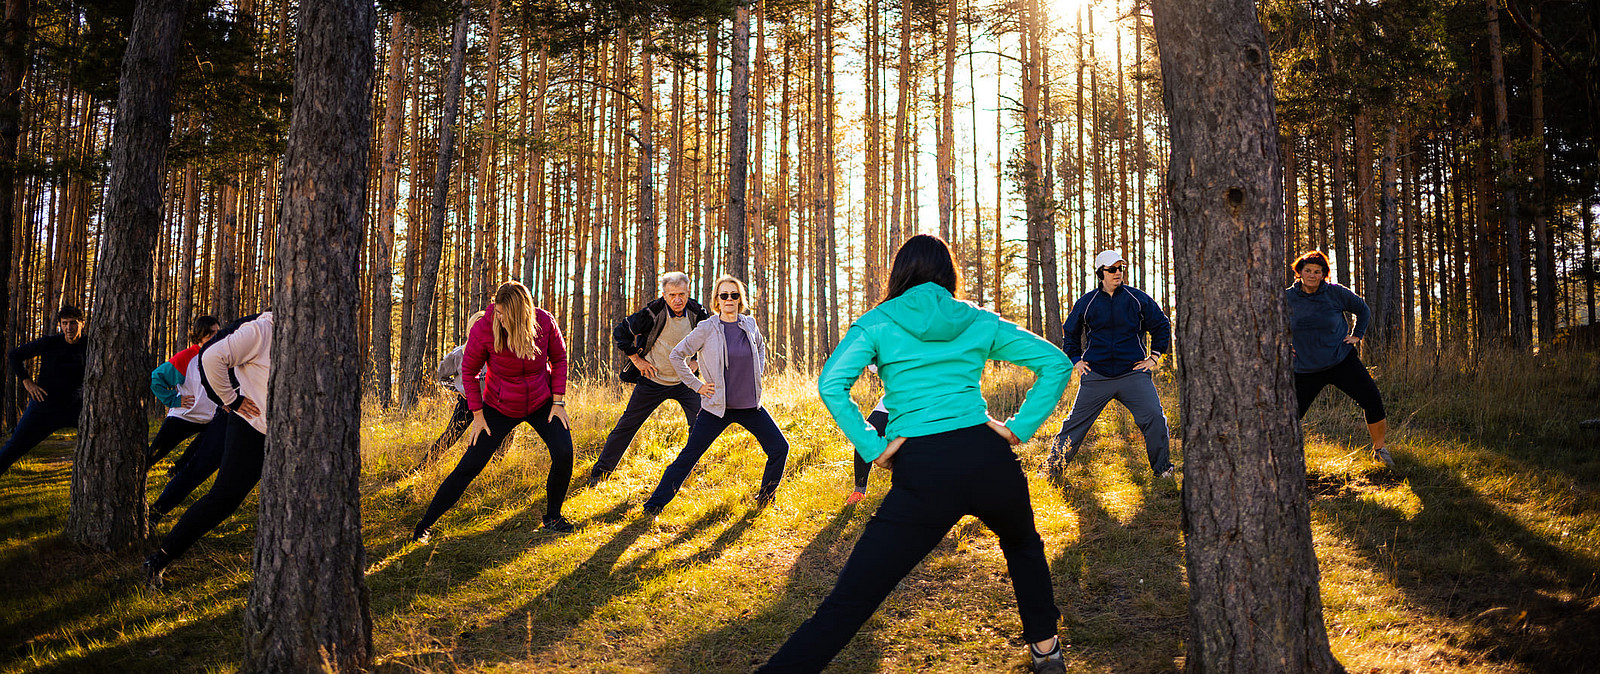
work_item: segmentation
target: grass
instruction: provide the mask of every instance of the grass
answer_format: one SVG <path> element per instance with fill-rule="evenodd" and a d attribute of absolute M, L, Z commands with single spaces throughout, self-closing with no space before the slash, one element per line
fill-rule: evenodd
<path fill-rule="evenodd" d="M 637 510 L 686 436 L 678 410 L 670 402 L 645 426 L 613 478 L 594 489 L 575 488 L 564 511 L 581 529 L 563 537 L 540 531 L 548 456 L 535 435 L 525 428 L 439 524 L 442 533 L 426 546 L 409 542 L 409 531 L 460 451 L 421 471 L 412 470 L 449 412 L 444 399 L 404 415 L 367 411 L 362 488 L 377 666 L 382 671 L 747 671 L 770 655 L 825 595 L 888 485 L 876 470 L 865 502 L 845 508 L 851 459 L 805 375 L 785 375 L 767 385 L 768 406 L 793 445 L 784 483 L 772 508 L 753 510 L 763 455 L 747 432 L 731 429 L 706 456 L 677 499 L 653 522 Z M 1576 428 L 1579 419 L 1600 417 L 1600 363 L 1592 356 L 1536 360 L 1509 356 L 1479 360 L 1413 356 L 1375 369 L 1390 411 L 1395 471 L 1369 458 L 1360 411 L 1331 389 L 1306 419 L 1308 474 L 1329 634 L 1336 654 L 1351 672 L 1595 672 L 1600 660 L 1600 436 Z M 83 553 L 61 540 L 70 474 L 70 434 L 35 451 L 0 482 L 0 671 L 234 671 L 238 667 L 256 499 L 173 566 L 161 594 L 140 587 L 139 553 Z M 1032 497 L 1054 574 L 1071 672 L 1169 672 L 1182 666 L 1187 615 L 1178 487 L 1151 477 L 1132 417 L 1113 404 L 1059 488 L 1033 476 Z M 911 574 L 835 662 L 835 671 L 1026 671 L 1018 620 L 997 540 L 969 517 Z M 623 387 L 590 384 L 570 395 L 581 479 L 626 399 Z M 984 387 L 998 416 L 1015 409 L 1030 378 L 1010 368 L 994 368 Z M 1039 438 L 1018 449 L 1030 471 L 1042 463 L 1046 443 Z M 1179 422 L 1170 370 L 1160 381 L 1169 415 Z M 855 396 L 866 407 L 876 397 L 875 383 L 862 381 Z M 1071 389 L 1045 432 L 1053 431 L 1073 397 Z M 157 469 L 151 495 L 165 482 Z"/>

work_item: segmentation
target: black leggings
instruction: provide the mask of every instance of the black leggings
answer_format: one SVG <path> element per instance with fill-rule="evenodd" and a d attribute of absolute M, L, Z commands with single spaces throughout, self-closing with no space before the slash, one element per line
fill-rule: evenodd
<path fill-rule="evenodd" d="M 1332 368 L 1312 373 L 1294 373 L 1299 417 L 1303 418 L 1322 389 L 1330 384 L 1349 395 L 1364 411 L 1367 425 L 1374 424 L 1387 419 L 1380 391 L 1353 349 L 1348 357 Z"/>
<path fill-rule="evenodd" d="M 185 451 L 174 461 L 169 471 L 169 481 L 151 507 L 152 511 L 164 515 L 175 508 L 214 473 L 218 470 L 223 458 L 228 426 L 228 418 L 235 415 L 219 411 L 197 439 L 189 444 Z"/>
<path fill-rule="evenodd" d="M 508 416 L 488 405 L 482 407 L 489 437 L 469 438 L 470 443 L 457 465 L 441 484 L 416 528 L 419 532 L 430 527 L 457 502 L 471 482 L 483 469 L 514 428 L 524 422 L 531 426 L 546 444 L 551 456 L 551 466 L 547 481 L 546 520 L 559 516 L 569 486 L 573 468 L 573 446 L 570 431 L 559 419 L 549 420 L 551 404 L 547 403 L 525 417 L 517 418 Z"/>
<path fill-rule="evenodd" d="M 451 416 L 444 430 L 424 456 L 420 467 L 432 464 L 446 451 L 455 445 L 471 422 L 472 418 L 465 397 L 458 396 Z"/>
<path fill-rule="evenodd" d="M 852 448 L 852 454 L 854 462 L 855 491 L 865 493 L 867 486 L 872 464 L 864 460 L 859 453 Z M 887 412 L 875 410 L 867 418 L 867 422 L 875 428 L 881 437 L 885 435 L 888 418 Z"/>
<path fill-rule="evenodd" d="M 1029 643 L 1041 641 L 1055 635 L 1060 614 L 1054 602 L 1052 582 L 1043 543 L 1035 527 L 1027 481 L 1019 461 L 1007 442 L 985 424 L 928 436 L 908 438 L 896 456 L 891 489 L 868 524 L 841 571 L 836 585 L 816 611 L 759 671 L 766 672 L 816 672 L 822 670 L 849 641 L 906 574 L 916 566 L 964 515 L 975 515 L 996 534 L 1005 557 L 1023 627 L 1022 638 Z"/>
<path fill-rule="evenodd" d="M 260 480 L 263 468 L 265 436 L 236 414 L 228 414 L 225 444 L 220 467 L 211 489 L 188 509 L 162 541 L 160 551 L 170 559 L 177 559 L 200 538 L 234 514 Z"/>
<path fill-rule="evenodd" d="M 166 416 L 156 435 L 151 441 L 146 453 L 146 467 L 152 466 L 163 458 L 173 449 L 185 440 L 202 432 L 205 428 L 206 424 L 194 422 L 174 416 Z"/>

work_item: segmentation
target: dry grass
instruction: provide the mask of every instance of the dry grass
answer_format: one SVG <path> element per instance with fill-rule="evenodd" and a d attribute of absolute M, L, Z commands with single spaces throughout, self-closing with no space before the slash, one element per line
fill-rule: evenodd
<path fill-rule="evenodd" d="M 768 404 L 793 446 L 784 485 L 773 508 L 752 509 L 763 456 L 750 435 L 734 429 L 715 445 L 666 512 L 654 521 L 638 517 L 638 508 L 687 435 L 675 406 L 664 407 L 643 430 L 612 479 L 595 489 L 575 488 L 565 509 L 580 531 L 557 537 L 539 531 L 548 458 L 536 437 L 525 429 L 439 525 L 444 533 L 422 547 L 408 541 L 409 530 L 459 453 L 453 450 L 434 466 L 413 470 L 449 410 L 443 399 L 401 416 L 368 409 L 363 486 L 375 642 L 381 671 L 746 671 L 769 655 L 822 599 L 888 484 L 875 473 L 866 502 L 843 508 L 851 473 L 848 450 L 817 400 L 812 378 L 792 373 L 768 383 Z M 1600 367 L 1593 361 L 1549 364 L 1503 358 L 1481 363 L 1413 358 L 1376 371 L 1391 411 L 1397 470 L 1386 470 L 1366 456 L 1362 422 L 1354 404 L 1331 390 L 1307 418 L 1309 478 L 1329 628 L 1336 653 L 1353 672 L 1578 672 L 1600 663 L 1600 463 L 1576 419 L 1600 416 Z M 174 567 L 163 594 L 139 588 L 138 554 L 84 554 L 60 541 L 69 474 L 67 440 L 56 440 L 0 480 L 0 671 L 232 671 L 238 664 L 255 501 Z M 1171 671 L 1181 664 L 1187 621 L 1178 488 L 1150 477 L 1139 435 L 1127 413 L 1113 405 L 1068 473 L 1068 487 L 1031 482 L 1038 523 L 1052 560 L 1071 672 Z M 997 540 L 979 524 L 967 519 L 912 573 L 834 664 L 837 671 L 1024 671 L 1018 621 Z M 622 387 L 578 386 L 570 398 L 581 479 L 624 403 Z M 1031 379 L 1025 371 L 997 366 L 986 377 L 985 390 L 997 417 L 1014 410 Z M 1042 463 L 1045 442 L 1038 439 L 1018 449 L 1030 469 Z M 853 393 L 865 408 L 877 398 L 877 383 L 866 377 Z M 1176 422 L 1170 369 L 1160 384 Z M 1071 389 L 1045 432 L 1054 431 L 1073 394 Z"/>

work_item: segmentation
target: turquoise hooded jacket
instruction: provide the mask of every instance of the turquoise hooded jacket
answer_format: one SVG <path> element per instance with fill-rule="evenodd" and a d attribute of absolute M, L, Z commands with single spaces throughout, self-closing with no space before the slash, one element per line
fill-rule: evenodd
<path fill-rule="evenodd" d="M 921 284 L 871 310 L 853 324 L 826 363 L 817 383 L 820 396 L 831 415 L 864 460 L 875 460 L 885 449 L 889 438 L 925 436 L 982 424 L 990 420 L 980 381 L 986 360 L 1008 361 L 1032 370 L 1037 377 L 1017 413 L 1004 424 L 1023 441 L 1027 441 L 1054 410 L 1071 377 L 1072 363 L 1059 347 L 990 311 L 954 298 L 948 290 L 932 282 Z M 850 396 L 850 389 L 868 363 L 877 365 L 886 393 L 883 401 L 891 418 L 884 438 L 866 423 Z"/>

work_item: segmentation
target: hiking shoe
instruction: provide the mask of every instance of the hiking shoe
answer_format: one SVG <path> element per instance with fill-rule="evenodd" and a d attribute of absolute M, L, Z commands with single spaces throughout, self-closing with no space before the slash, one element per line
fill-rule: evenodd
<path fill-rule="evenodd" d="M 164 569 L 169 560 L 159 551 L 152 554 L 145 559 L 142 566 L 146 576 L 145 581 L 146 586 L 153 590 L 161 590 L 164 586 Z"/>
<path fill-rule="evenodd" d="M 554 533 L 567 533 L 572 532 L 575 528 L 573 524 L 560 514 L 553 517 L 548 517 L 543 520 L 543 528 Z"/>
<path fill-rule="evenodd" d="M 641 507 L 641 512 L 643 516 L 653 518 L 659 515 L 663 510 L 663 506 L 648 504 L 648 503 Z"/>
<path fill-rule="evenodd" d="M 1393 469 L 1395 466 L 1395 462 L 1393 458 L 1386 448 L 1382 447 L 1375 447 L 1373 450 L 1375 457 L 1384 463 L 1386 467 Z"/>
<path fill-rule="evenodd" d="M 861 491 L 853 491 L 845 498 L 845 505 L 854 505 L 863 500 L 865 494 Z"/>
<path fill-rule="evenodd" d="M 431 527 L 415 529 L 411 540 L 420 544 L 425 544 L 429 542 L 435 530 Z"/>
<path fill-rule="evenodd" d="M 1028 647 L 1032 662 L 1032 671 L 1038 674 L 1066 674 L 1060 639 L 1058 638 L 1054 647 L 1050 652 L 1041 654 L 1035 651 L 1031 643 Z"/>
<path fill-rule="evenodd" d="M 609 471 L 601 471 L 598 470 L 591 472 L 587 480 L 587 486 L 590 488 L 595 488 L 604 480 L 609 476 Z"/>
<path fill-rule="evenodd" d="M 1175 467 L 1170 466 L 1157 476 L 1162 479 L 1175 479 Z"/>

